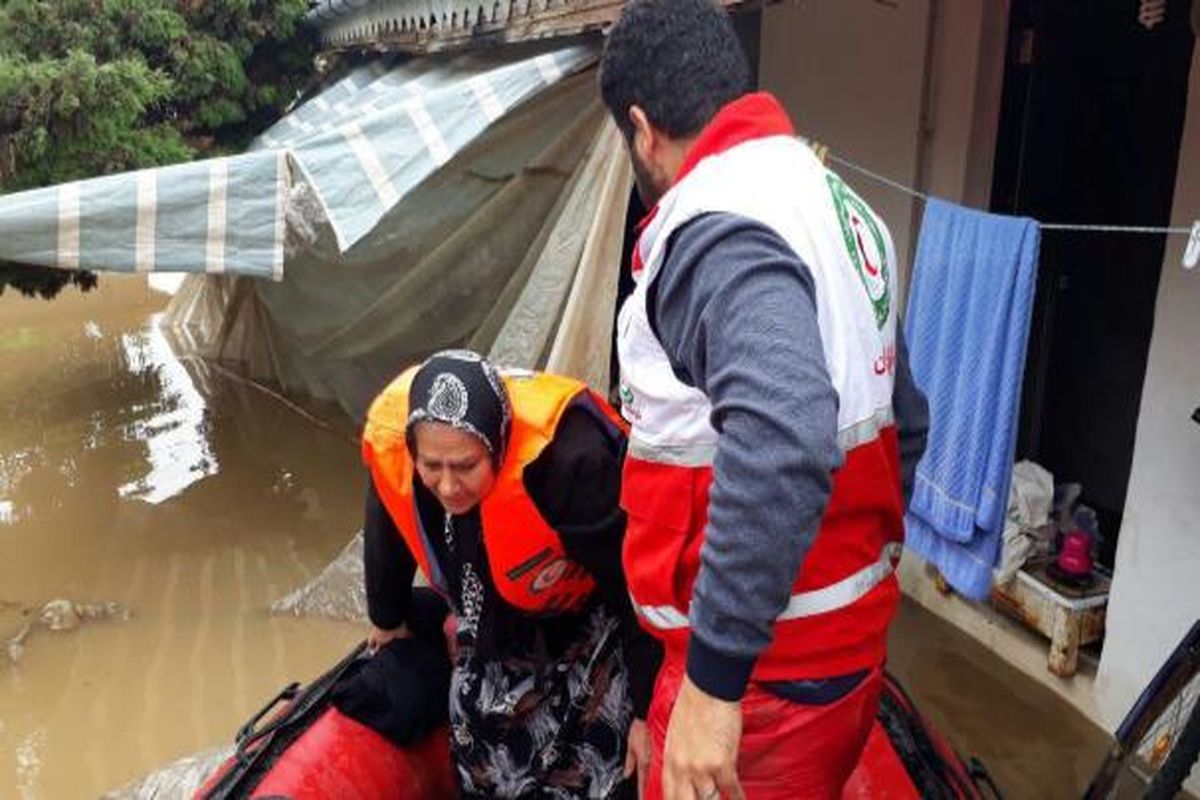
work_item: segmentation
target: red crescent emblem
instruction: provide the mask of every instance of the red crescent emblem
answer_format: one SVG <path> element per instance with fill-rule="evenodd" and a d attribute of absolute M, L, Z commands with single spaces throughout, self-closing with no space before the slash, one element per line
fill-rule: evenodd
<path fill-rule="evenodd" d="M 860 229 L 861 221 L 857 216 L 851 218 L 851 223 L 854 228 L 857 244 L 863 259 L 865 270 L 873 277 L 879 277 L 879 269 L 870 262 L 869 255 L 862 237 Z"/>

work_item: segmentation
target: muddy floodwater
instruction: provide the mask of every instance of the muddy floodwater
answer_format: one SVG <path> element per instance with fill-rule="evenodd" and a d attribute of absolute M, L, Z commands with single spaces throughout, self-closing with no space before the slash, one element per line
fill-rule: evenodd
<path fill-rule="evenodd" d="M 325 432 L 261 392 L 176 357 L 154 318 L 169 298 L 147 287 L 145 278 L 103 277 L 99 289 L 83 295 L 69 289 L 51 304 L 6 294 L 0 298 L 0 643 L 34 622 L 16 662 L 0 651 L 0 798 L 93 798 L 172 759 L 229 740 L 237 726 L 288 680 L 316 675 L 349 647 L 361 631 L 350 624 L 269 616 L 267 605 L 317 572 L 357 529 L 362 490 L 357 451 L 347 435 Z M 53 631 L 35 619 L 44 605 L 59 598 L 75 604 L 119 604 L 129 615 L 86 620 L 70 630 Z"/>
<path fill-rule="evenodd" d="M 965 757 L 978 756 L 1009 800 L 1078 800 L 1104 757 L 1110 738 L 1047 688 L 1037 685 L 969 637 L 912 603 L 905 603 L 890 633 L 889 667 L 909 691 L 918 707 Z"/>
<path fill-rule="evenodd" d="M 154 322 L 169 298 L 147 286 L 144 278 L 103 277 L 99 290 L 84 295 L 69 289 L 51 304 L 4 294 L 0 308 L 0 644 L 20 638 L 11 655 L 0 648 L 0 798 L 94 798 L 173 759 L 229 741 L 235 729 L 283 684 L 322 672 L 359 638 L 355 624 L 268 615 L 268 604 L 314 576 L 347 542 L 359 524 L 363 479 L 350 433 L 324 430 L 259 390 L 179 354 Z M 962 750 L 983 756 L 1011 799 L 1075 797 L 1105 745 L 1101 733 L 973 643 L 922 611 L 906 606 L 893 635 L 893 665 L 924 709 Z M 73 613 L 41 615 L 50 606 Z"/>

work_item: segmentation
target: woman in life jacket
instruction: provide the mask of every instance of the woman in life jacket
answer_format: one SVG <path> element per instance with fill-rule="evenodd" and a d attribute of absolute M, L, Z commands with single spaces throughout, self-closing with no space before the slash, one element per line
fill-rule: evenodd
<path fill-rule="evenodd" d="M 611 798 L 629 790 L 622 780 L 642 753 L 643 719 L 658 666 L 658 646 L 638 628 L 620 567 L 625 518 L 618 505 L 624 433 L 618 416 L 580 381 L 546 374 L 502 374 L 475 352 L 446 350 L 398 377 L 372 403 L 364 429 L 363 452 L 370 476 L 365 515 L 365 574 L 373 649 L 384 650 L 429 624 L 414 625 L 413 580 L 416 569 L 449 605 L 452 672 L 448 707 L 451 746 L 462 797 L 544 798 Z"/>

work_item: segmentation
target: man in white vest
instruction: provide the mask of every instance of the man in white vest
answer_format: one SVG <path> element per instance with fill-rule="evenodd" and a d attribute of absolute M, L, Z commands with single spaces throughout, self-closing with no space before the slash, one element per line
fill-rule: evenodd
<path fill-rule="evenodd" d="M 903 538 L 903 512 L 910 481 L 924 447 L 928 407 L 912 381 L 897 321 L 897 259 L 890 234 L 878 216 L 798 139 L 786 113 L 773 96 L 749 92 L 749 71 L 729 19 L 711 0 L 632 0 L 611 32 L 602 62 L 601 93 L 628 146 L 640 194 L 648 207 L 631 266 L 637 284 L 618 321 L 622 411 L 632 426 L 621 499 L 629 518 L 624 557 L 628 585 L 642 624 L 666 645 L 647 728 L 631 735 L 631 755 L 647 773 L 646 798 L 837 798 L 860 755 L 879 701 L 888 627 L 900 596 L 894 571 Z"/>

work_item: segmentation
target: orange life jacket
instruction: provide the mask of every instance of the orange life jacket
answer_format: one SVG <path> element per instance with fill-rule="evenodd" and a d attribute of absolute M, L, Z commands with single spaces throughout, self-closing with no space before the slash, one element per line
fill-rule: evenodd
<path fill-rule="evenodd" d="M 553 613 L 579 608 L 595 588 L 593 579 L 582 567 L 567 558 L 559 536 L 543 517 L 524 487 L 523 470 L 537 459 L 553 439 L 565 410 L 580 405 L 617 430 L 625 429 L 617 414 L 581 381 L 559 376 L 524 372 L 504 375 L 503 379 L 512 407 L 512 427 L 508 448 L 493 487 L 480 506 L 483 545 L 487 553 L 493 582 L 504 601 L 529 613 Z M 401 374 L 372 402 L 363 432 L 363 455 L 379 497 L 430 584 L 445 593 L 448 588 L 420 519 L 414 493 L 415 471 L 405 437 L 414 367 Z"/>

